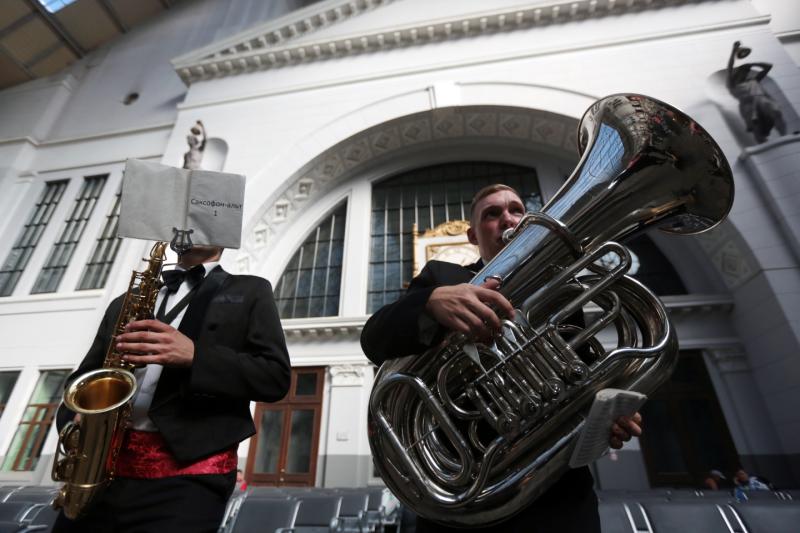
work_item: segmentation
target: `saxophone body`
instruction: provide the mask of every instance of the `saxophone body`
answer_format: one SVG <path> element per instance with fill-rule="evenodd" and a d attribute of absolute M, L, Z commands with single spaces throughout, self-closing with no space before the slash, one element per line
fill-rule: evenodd
<path fill-rule="evenodd" d="M 138 388 L 133 372 L 135 366 L 123 361 L 112 340 L 101 368 L 86 372 L 70 382 L 64 393 L 63 400 L 65 406 L 80 415 L 80 420 L 68 423 L 60 433 L 52 470 L 52 480 L 64 483 L 52 504 L 57 509 L 62 509 L 68 518 L 74 519 L 80 516 L 99 492 L 113 479 L 116 461 L 131 412 L 131 401 Z M 152 318 L 156 299 L 161 285 L 159 279 L 165 256 L 167 242 L 157 242 L 151 251 L 146 269 L 141 272 L 134 271 L 114 328 L 114 336 L 123 333 L 126 325 L 133 321 Z"/>
<path fill-rule="evenodd" d="M 476 285 L 491 277 L 500 281 L 500 291 L 517 310 L 514 320 L 506 320 L 490 346 L 451 332 L 441 345 L 419 355 L 390 360 L 382 365 L 370 396 L 369 415 L 370 446 L 381 477 L 396 496 L 419 515 L 449 526 L 474 527 L 495 524 L 524 509 L 564 474 L 596 391 L 611 387 L 650 393 L 669 377 L 678 358 L 677 337 L 662 303 L 652 292 L 627 274 L 631 260 L 627 249 L 616 242 L 652 226 L 674 234 L 694 234 L 710 229 L 724 220 L 733 202 L 733 178 L 724 154 L 708 133 L 688 116 L 663 102 L 642 95 L 616 94 L 598 101 L 587 110 L 579 125 L 580 162 L 571 176 L 540 213 L 529 213 L 503 236 L 507 246 L 470 281 Z M 568 319 L 591 303 L 601 312 L 583 327 L 571 323 Z M 599 333 L 618 339 L 608 348 L 597 338 Z"/>

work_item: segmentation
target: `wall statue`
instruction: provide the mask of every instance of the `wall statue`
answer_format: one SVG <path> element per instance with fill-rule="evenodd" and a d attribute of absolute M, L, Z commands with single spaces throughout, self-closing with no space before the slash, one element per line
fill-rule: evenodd
<path fill-rule="evenodd" d="M 739 111 L 746 124 L 748 131 L 752 133 L 759 144 L 766 141 L 773 126 L 782 135 L 786 133 L 786 125 L 781 110 L 773 97 L 768 94 L 762 83 L 773 65 L 769 63 L 758 62 L 754 63 L 745 63 L 734 67 L 735 59 L 745 59 L 751 52 L 750 48 L 741 46 L 741 42 L 735 41 L 729 60 L 727 71 L 727 86 L 729 91 L 739 102 Z"/>
<path fill-rule="evenodd" d="M 187 137 L 187 142 L 189 146 L 189 150 L 184 155 L 183 168 L 193 170 L 200 169 L 204 151 L 206 144 L 206 133 L 202 123 L 199 119 L 194 126 L 190 129 L 190 133 Z"/>

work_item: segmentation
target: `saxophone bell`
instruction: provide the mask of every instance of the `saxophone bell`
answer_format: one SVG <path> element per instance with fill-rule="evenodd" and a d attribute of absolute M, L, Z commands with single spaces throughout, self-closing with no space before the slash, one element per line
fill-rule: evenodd
<path fill-rule="evenodd" d="M 53 481 L 65 482 L 52 503 L 54 508 L 61 509 L 68 518 L 75 519 L 81 515 L 100 491 L 113 479 L 116 462 L 131 413 L 131 401 L 137 389 L 137 381 L 133 373 L 135 366 L 122 360 L 112 341 L 107 350 L 102 367 L 82 374 L 73 380 L 64 391 L 63 405 L 80 417 L 64 426 L 60 432 L 51 474 Z M 159 278 L 165 257 L 166 242 L 157 242 L 151 251 L 147 268 L 142 272 L 133 272 L 128 290 L 124 297 L 114 330 L 114 336 L 121 334 L 127 324 L 133 321 L 151 318 L 160 286 Z"/>

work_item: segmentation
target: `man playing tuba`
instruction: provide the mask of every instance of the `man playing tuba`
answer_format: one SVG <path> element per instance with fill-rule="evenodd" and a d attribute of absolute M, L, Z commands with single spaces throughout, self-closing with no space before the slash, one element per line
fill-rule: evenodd
<path fill-rule="evenodd" d="M 372 362 L 379 365 L 390 358 L 421 353 L 440 342 L 448 331 L 460 332 L 477 339 L 486 340 L 499 331 L 501 324 L 498 314 L 511 319 L 514 312 L 512 305 L 497 289 L 499 284 L 496 280 L 488 280 L 481 286 L 469 284 L 469 279 L 504 248 L 503 231 L 516 226 L 525 213 L 524 203 L 517 191 L 505 185 L 495 183 L 477 192 L 471 203 L 468 236 L 471 243 L 478 246 L 481 260 L 467 267 L 431 260 L 418 276 L 412 280 L 406 294 L 397 301 L 378 310 L 367 322 L 361 336 L 362 349 Z M 569 471 L 538 499 L 512 518 L 494 526 L 470 531 L 537 533 L 554 531 L 583 533 L 600 531 L 600 523 L 592 476 L 587 466 Z M 632 418 L 620 417 L 612 426 L 608 444 L 617 450 L 633 436 L 641 435 L 641 416 L 637 412 Z M 420 517 L 417 522 L 418 533 L 455 531 L 454 530 Z"/>

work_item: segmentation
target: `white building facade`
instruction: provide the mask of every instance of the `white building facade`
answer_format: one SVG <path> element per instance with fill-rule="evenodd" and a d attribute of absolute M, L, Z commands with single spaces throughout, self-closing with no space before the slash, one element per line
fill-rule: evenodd
<path fill-rule="evenodd" d="M 278 405 L 253 405 L 259 435 L 239 447 L 240 463 L 252 483 L 339 486 L 379 483 L 373 472 L 367 436 L 367 404 L 374 373 L 358 342 L 367 315 L 400 292 L 410 276 L 411 220 L 422 230 L 463 217 L 463 206 L 477 186 L 501 179 L 522 188 L 532 203 L 548 201 L 576 165 L 576 127 L 585 109 L 602 96 L 623 92 L 647 94 L 680 108 L 702 124 L 720 144 L 733 169 L 737 196 L 727 222 L 698 238 L 651 234 L 638 253 L 644 269 L 664 284 L 662 294 L 678 331 L 683 361 L 671 383 L 651 403 L 645 437 L 598 461 L 594 472 L 601 488 L 692 486 L 709 469 L 742 466 L 783 486 L 797 486 L 800 475 L 800 363 L 800 10 L 789 1 L 576 0 L 572 2 L 444 0 L 327 0 L 315 3 L 199 0 L 185 3 L 78 62 L 58 77 L 34 81 L 0 92 L 0 277 L 0 482 L 47 483 L 57 436 L 49 420 L 63 380 L 87 350 L 106 305 L 123 290 L 149 245 L 113 236 L 123 164 L 130 157 L 180 166 L 190 128 L 201 119 L 209 135 L 202 167 L 247 175 L 243 247 L 224 253 L 223 266 L 231 272 L 263 276 L 275 285 L 295 376 L 290 396 Z M 782 111 L 787 129 L 758 144 L 746 130 L 735 100 L 725 89 L 726 66 L 735 40 L 753 50 L 745 61 L 772 64 L 765 85 Z"/>

